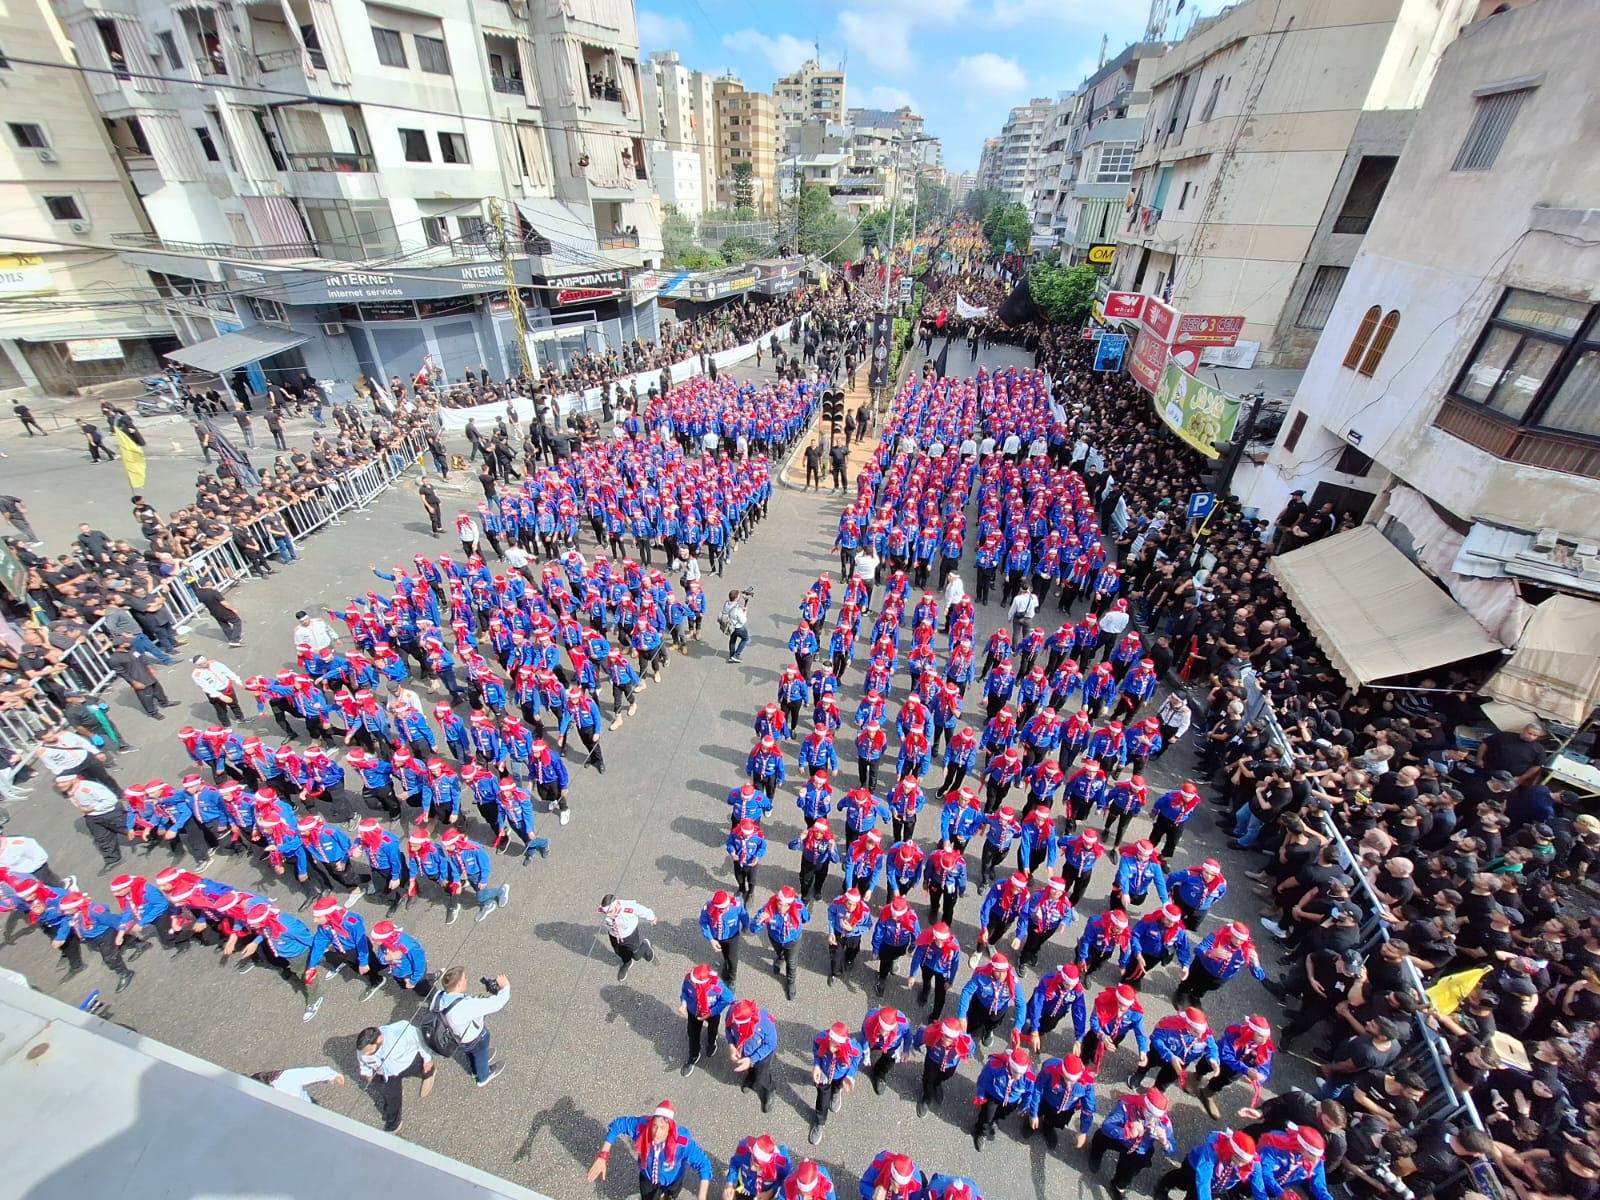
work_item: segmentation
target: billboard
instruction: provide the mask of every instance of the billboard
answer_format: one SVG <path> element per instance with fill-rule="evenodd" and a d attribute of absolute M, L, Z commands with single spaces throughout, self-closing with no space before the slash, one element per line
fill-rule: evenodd
<path fill-rule="evenodd" d="M 1146 391 L 1154 393 L 1159 385 L 1162 372 L 1168 356 L 1168 348 L 1165 343 L 1145 329 L 1140 332 L 1127 359 L 1127 368 L 1130 374 Z"/>
<path fill-rule="evenodd" d="M 1209 458 L 1217 459 L 1221 456 L 1211 443 L 1230 440 L 1235 432 L 1241 404 L 1186 372 L 1174 361 L 1167 361 L 1153 400 L 1157 413 L 1181 440 Z"/>
<path fill-rule="evenodd" d="M 1179 319 L 1176 340 L 1200 346 L 1232 346 L 1237 342 L 1245 323 L 1244 316 L 1221 316 L 1186 314 Z"/>
<path fill-rule="evenodd" d="M 1104 316 L 1108 320 L 1142 320 L 1146 296 L 1140 293 L 1126 292 L 1110 292 L 1105 298 L 1103 305 Z"/>
<path fill-rule="evenodd" d="M 1171 343 L 1178 324 L 1179 316 L 1175 309 L 1154 297 L 1147 297 L 1144 309 L 1143 321 L 1144 329 L 1150 332 L 1162 342 Z"/>
<path fill-rule="evenodd" d="M 889 382 L 893 317 L 889 312 L 874 313 L 871 340 L 871 354 L 868 387 L 875 390 L 887 387 Z"/>

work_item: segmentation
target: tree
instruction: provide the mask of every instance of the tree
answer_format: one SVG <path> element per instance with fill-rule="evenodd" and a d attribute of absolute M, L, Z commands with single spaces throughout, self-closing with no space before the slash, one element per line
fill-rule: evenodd
<path fill-rule="evenodd" d="M 721 254 L 727 265 L 738 265 L 762 257 L 766 252 L 766 245 L 754 237 L 746 235 L 736 235 L 725 240 L 721 246 Z"/>
<path fill-rule="evenodd" d="M 891 221 L 891 213 L 889 208 L 885 207 L 865 214 L 861 219 L 858 229 L 863 245 L 876 246 L 886 252 L 889 247 L 889 233 Z M 901 231 L 897 227 L 896 234 Z"/>
<path fill-rule="evenodd" d="M 747 161 L 733 163 L 732 169 L 733 183 L 733 200 L 735 209 L 754 209 L 754 187 L 753 164 Z"/>
<path fill-rule="evenodd" d="M 696 230 L 694 222 L 674 206 L 667 206 L 664 210 L 661 226 L 663 246 L 663 258 L 666 265 L 679 266 L 684 265 L 684 258 L 696 250 Z"/>
<path fill-rule="evenodd" d="M 992 208 L 983 219 L 983 231 L 994 253 L 1006 252 L 1006 242 L 1011 241 L 1013 250 L 1027 251 L 1032 235 L 1032 221 L 1027 209 L 1019 202 L 1010 202 Z"/>
<path fill-rule="evenodd" d="M 1098 277 L 1093 267 L 1085 264 L 1067 268 L 1040 263 L 1034 265 L 1029 275 L 1029 292 L 1036 305 L 1051 321 L 1080 326 L 1088 319 L 1096 289 Z"/>
<path fill-rule="evenodd" d="M 981 222 L 986 218 L 990 210 L 1000 206 L 1004 200 L 1001 193 L 994 189 L 986 188 L 974 188 L 962 203 L 967 213 Z"/>
<path fill-rule="evenodd" d="M 852 260 L 861 254 L 861 241 L 847 219 L 833 206 L 830 188 L 823 185 L 811 185 L 804 188 L 800 198 L 799 233 L 798 249 L 801 254 L 819 258 L 836 265 Z"/>
<path fill-rule="evenodd" d="M 951 190 L 948 185 L 927 177 L 920 177 L 917 182 L 919 221 L 931 223 L 949 212 L 951 205 Z"/>

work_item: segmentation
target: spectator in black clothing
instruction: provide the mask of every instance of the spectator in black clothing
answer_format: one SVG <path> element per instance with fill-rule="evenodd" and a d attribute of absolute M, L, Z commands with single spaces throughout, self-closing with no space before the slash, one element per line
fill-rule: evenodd
<path fill-rule="evenodd" d="M 145 659 L 134 650 L 130 639 L 120 639 L 106 656 L 107 665 L 133 688 L 136 699 L 145 713 L 157 720 L 165 720 L 161 709 L 177 707 L 176 702 L 170 700 Z"/>
<path fill-rule="evenodd" d="M 192 577 L 189 581 L 195 598 L 204 606 L 219 626 L 229 646 L 236 647 L 242 645 L 243 623 L 242 615 L 228 603 L 221 592 L 210 584 L 197 582 Z"/>

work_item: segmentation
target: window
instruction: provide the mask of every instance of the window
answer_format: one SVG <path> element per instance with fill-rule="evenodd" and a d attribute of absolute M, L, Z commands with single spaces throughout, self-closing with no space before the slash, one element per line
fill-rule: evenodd
<path fill-rule="evenodd" d="M 209 128 L 204 126 L 194 127 L 194 132 L 206 159 L 211 162 L 220 162 L 220 156 L 216 145 Z"/>
<path fill-rule="evenodd" d="M 8 127 L 14 143 L 20 148 L 33 149 L 41 149 L 48 148 L 50 144 L 42 126 L 31 123 L 9 122 Z"/>
<path fill-rule="evenodd" d="M 1473 121 L 1451 169 L 1458 171 L 1491 169 L 1521 107 L 1533 87 L 1505 89 L 1479 95 Z"/>
<path fill-rule="evenodd" d="M 1372 306 L 1366 312 L 1341 364 L 1346 368 L 1353 369 L 1358 367 L 1380 319 L 1382 309 L 1378 306 Z"/>
<path fill-rule="evenodd" d="M 1199 120 L 1204 124 L 1212 119 L 1223 85 L 1224 80 L 1221 75 L 1213 79 L 1211 90 L 1202 108 Z"/>
<path fill-rule="evenodd" d="M 401 34 L 397 31 L 373 25 L 372 31 L 379 60 L 382 65 L 391 67 L 406 68 L 408 64 Z"/>
<path fill-rule="evenodd" d="M 449 244 L 450 236 L 447 218 L 441 216 L 421 218 L 428 246 L 444 246 Z"/>
<path fill-rule="evenodd" d="M 428 73 L 450 75 L 450 66 L 446 46 L 443 39 L 414 34 L 414 41 L 421 70 Z"/>
<path fill-rule="evenodd" d="M 59 221 L 75 221 L 83 219 L 83 213 L 76 198 L 72 196 L 45 196 L 43 198 L 52 219 Z"/>
<path fill-rule="evenodd" d="M 1359 374 L 1369 377 L 1374 376 L 1398 327 L 1400 317 L 1397 310 L 1390 310 L 1383 318 L 1357 370 Z"/>
<path fill-rule="evenodd" d="M 257 321 L 287 324 L 289 319 L 284 305 L 274 299 L 250 296 L 245 298 L 250 311 Z"/>
<path fill-rule="evenodd" d="M 1596 329 L 1596 310 L 1576 302 L 1517 289 L 1509 289 L 1451 390 L 1453 395 L 1483 406 L 1519 423 L 1600 438 L 1600 329 Z"/>
<path fill-rule="evenodd" d="M 1369 472 L 1373 464 L 1373 460 L 1354 446 L 1345 445 L 1333 469 L 1337 472 L 1358 477 L 1365 477 Z"/>
<path fill-rule="evenodd" d="M 423 130 L 401 128 L 399 132 L 402 139 L 404 157 L 407 162 L 432 162 L 427 136 Z"/>
<path fill-rule="evenodd" d="M 180 73 L 184 68 L 184 63 L 176 40 L 170 31 L 158 31 L 156 35 L 157 41 L 172 70 Z"/>
<path fill-rule="evenodd" d="M 442 131 L 437 134 L 441 161 L 445 163 L 465 164 L 470 162 L 466 140 L 463 134 Z"/>
<path fill-rule="evenodd" d="M 1300 438 L 1306 426 L 1308 419 L 1306 411 L 1298 411 L 1289 425 L 1288 431 L 1283 440 L 1283 448 L 1286 453 L 1293 453 L 1296 449 Z"/>
<path fill-rule="evenodd" d="M 1127 183 L 1131 181 L 1135 146 L 1130 142 L 1108 143 L 1101 147 L 1101 152 L 1093 173 L 1092 182 L 1099 184 Z"/>
<path fill-rule="evenodd" d="M 489 239 L 489 226 L 483 217 L 472 215 L 467 215 L 458 218 L 458 222 L 462 239 L 473 244 L 487 244 Z"/>
<path fill-rule="evenodd" d="M 1194 186 L 1191 182 L 1184 182 L 1177 207 L 1178 210 L 1183 210 Z"/>
<path fill-rule="evenodd" d="M 1297 326 L 1304 329 L 1319 330 L 1325 327 L 1348 272 L 1347 268 L 1339 266 L 1320 266 L 1316 271 L 1296 322 Z"/>
<path fill-rule="evenodd" d="M 1397 161 L 1395 156 L 1365 156 L 1360 160 L 1341 209 L 1335 221 L 1333 233 L 1366 234 L 1390 180 Z"/>

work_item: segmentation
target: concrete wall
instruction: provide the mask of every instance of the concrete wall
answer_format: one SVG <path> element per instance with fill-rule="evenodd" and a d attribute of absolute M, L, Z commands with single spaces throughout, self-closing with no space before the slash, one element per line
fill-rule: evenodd
<path fill-rule="evenodd" d="M 1592 539 L 1600 537 L 1600 480 L 1504 462 L 1433 426 L 1441 403 L 1506 287 L 1523 287 L 1593 304 L 1600 293 L 1600 105 L 1585 70 L 1594 11 L 1587 0 L 1542 0 L 1539 4 L 1483 20 L 1467 29 L 1447 52 L 1428 99 L 1301 386 L 1295 405 L 1308 413 L 1307 432 L 1294 454 L 1276 446 L 1252 493 L 1267 508 L 1274 496 L 1324 477 L 1329 453 L 1354 429 L 1362 451 L 1465 521 L 1483 515 L 1531 529 L 1549 525 Z M 1523 77 L 1537 80 L 1490 170 L 1451 170 L 1476 108 L 1472 90 Z M 1364 312 L 1372 305 L 1401 312 L 1399 329 L 1374 378 L 1342 367 L 1343 357 Z"/>

